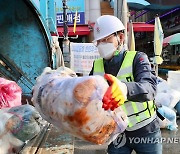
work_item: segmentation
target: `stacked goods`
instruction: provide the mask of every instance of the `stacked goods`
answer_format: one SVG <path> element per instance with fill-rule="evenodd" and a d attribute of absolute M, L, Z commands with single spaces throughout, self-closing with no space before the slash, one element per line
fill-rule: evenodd
<path fill-rule="evenodd" d="M 44 119 L 58 127 L 60 130 L 64 131 L 84 140 L 94 143 L 98 144 L 102 144 L 108 142 L 114 134 L 115 134 L 121 131 L 118 128 L 117 124 L 114 120 L 113 116 L 116 116 L 116 119 L 123 117 L 126 121 L 128 119 L 121 110 L 120 108 L 112 112 L 106 111 L 102 108 L 102 99 L 108 87 L 108 85 L 104 78 L 100 76 L 93 76 L 77 77 L 75 73 L 71 70 L 67 68 L 63 67 L 56 70 L 51 70 L 50 68 L 46 68 L 41 76 L 37 78 L 37 82 L 33 89 L 33 98 L 32 100 L 35 106 L 40 113 Z"/>

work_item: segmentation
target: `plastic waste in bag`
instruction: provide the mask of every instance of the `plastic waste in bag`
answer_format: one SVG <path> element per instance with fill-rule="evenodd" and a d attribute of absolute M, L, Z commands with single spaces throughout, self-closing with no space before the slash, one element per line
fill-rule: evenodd
<path fill-rule="evenodd" d="M 165 117 L 165 119 L 163 121 L 159 119 L 161 129 L 162 128 L 166 128 L 170 130 L 177 130 L 177 126 L 178 128 L 176 121 L 176 115 L 175 111 L 174 111 L 168 107 L 164 106 L 160 107 L 159 106 L 158 110 L 161 114 L 161 115 Z"/>
<path fill-rule="evenodd" d="M 166 93 L 171 89 L 170 86 L 169 86 L 167 81 L 159 77 L 157 79 L 157 93 L 161 93 L 160 92 Z"/>
<path fill-rule="evenodd" d="M 158 107 L 159 107 L 158 110 L 165 118 L 163 121 L 160 119 L 159 118 L 160 127 L 162 128 L 166 128 L 170 130 L 177 130 L 176 115 L 174 108 L 180 99 L 180 92 L 171 88 L 166 80 L 161 79 L 163 78 L 158 77 L 157 91 L 157 95 L 155 97 L 155 102 Z"/>
<path fill-rule="evenodd" d="M 155 101 L 157 106 L 162 106 L 162 105 L 166 106 L 170 106 L 171 102 L 171 94 L 169 93 L 160 92 L 156 94 L 158 95 L 155 96 Z"/>
<path fill-rule="evenodd" d="M 21 105 L 21 97 L 22 91 L 20 87 L 13 81 L 8 80 L 3 78 L 0 78 L 0 109 L 3 108 L 5 108 L 17 106 Z"/>
<path fill-rule="evenodd" d="M 0 109 L 0 153 L 2 154 L 6 154 L 11 153 L 13 149 L 17 149 L 22 146 L 23 146 L 26 141 L 30 140 L 36 136 L 40 131 L 43 127 L 43 124 L 45 124 L 39 113 L 37 112 L 33 106 L 29 105 L 22 105 L 20 106 L 16 106 L 16 107 Z"/>
<path fill-rule="evenodd" d="M 171 88 L 168 84 L 168 82 L 158 77 L 157 92 L 156 96 L 155 97 L 155 101 L 157 106 L 162 106 L 160 105 L 166 106 L 172 109 L 174 108 L 177 103 L 180 99 L 180 92 Z"/>
<path fill-rule="evenodd" d="M 108 87 L 108 83 L 100 76 L 94 76 L 76 77 L 76 74 L 71 70 L 67 68 L 63 67 L 56 70 L 51 70 L 48 68 L 45 69 L 41 76 L 37 78 L 37 82 L 33 88 L 33 96 L 32 100 L 34 104 L 37 109 L 41 114 L 44 119 L 58 127 L 60 130 L 64 131 L 84 140 L 94 143 L 99 144 L 107 143 L 113 136 L 115 134 L 119 133 L 125 129 L 127 125 L 127 117 L 124 112 L 120 110 L 115 113 L 106 111 L 102 107 L 102 98 Z M 118 119 L 124 119 L 126 124 L 118 125 L 117 124 Z"/>
<path fill-rule="evenodd" d="M 172 108 L 174 108 L 176 104 L 180 101 L 180 91 L 179 91 L 172 89 L 168 92 L 171 94 L 171 102 L 169 107 Z"/>

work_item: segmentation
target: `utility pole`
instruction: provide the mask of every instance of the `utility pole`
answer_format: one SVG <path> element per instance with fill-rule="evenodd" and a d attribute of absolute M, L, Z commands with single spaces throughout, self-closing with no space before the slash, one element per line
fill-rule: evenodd
<path fill-rule="evenodd" d="M 68 38 L 68 32 L 67 21 L 68 23 L 67 18 L 67 8 L 68 10 L 67 4 L 67 0 L 62 0 L 63 6 L 63 21 L 64 35 L 64 39 L 67 40 Z"/>
<path fill-rule="evenodd" d="M 122 17 L 122 10 L 123 0 L 114 0 L 114 15 L 120 19 L 121 21 L 122 19 L 121 20 Z"/>
<path fill-rule="evenodd" d="M 67 0 L 62 0 L 63 8 L 63 24 L 64 32 L 63 47 L 63 53 L 65 65 L 68 67 L 70 66 L 70 41 L 68 39 L 68 29 L 67 22 L 68 24 L 67 17 L 67 11 L 68 7 L 67 4 Z"/>
<path fill-rule="evenodd" d="M 125 44 L 127 45 L 128 42 L 127 37 L 127 24 L 129 20 L 129 14 L 128 10 L 127 1 L 125 0 L 114 0 L 114 15 L 120 19 L 124 25 L 125 27 L 125 32 L 124 30 L 125 36 Z"/>

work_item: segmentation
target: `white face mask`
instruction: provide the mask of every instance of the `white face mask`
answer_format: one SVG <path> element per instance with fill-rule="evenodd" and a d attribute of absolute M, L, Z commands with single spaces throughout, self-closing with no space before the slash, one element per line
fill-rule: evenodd
<path fill-rule="evenodd" d="M 115 48 L 113 43 L 102 43 L 104 42 L 100 43 L 98 46 L 97 45 L 98 51 L 101 57 L 108 60 L 109 59 L 113 57 L 114 53 L 116 50 L 116 48 Z"/>

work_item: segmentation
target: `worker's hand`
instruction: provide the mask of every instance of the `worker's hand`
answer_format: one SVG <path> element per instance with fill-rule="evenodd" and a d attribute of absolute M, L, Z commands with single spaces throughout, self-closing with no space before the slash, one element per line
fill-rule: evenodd
<path fill-rule="evenodd" d="M 127 98 L 127 87 L 124 83 L 120 81 L 115 77 L 114 76 L 109 74 L 105 74 L 104 77 L 108 82 L 110 86 L 109 87 L 105 93 L 102 101 L 103 102 L 103 106 L 102 106 L 105 110 L 109 110 L 109 109 L 113 111 L 116 108 L 123 104 Z"/>

